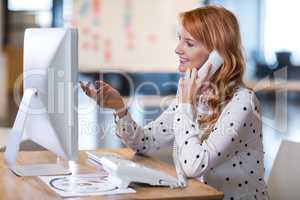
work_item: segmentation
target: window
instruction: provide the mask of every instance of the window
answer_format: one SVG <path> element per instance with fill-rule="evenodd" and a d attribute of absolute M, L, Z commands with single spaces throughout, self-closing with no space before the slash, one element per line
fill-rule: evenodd
<path fill-rule="evenodd" d="M 15 13 L 13 14 L 21 20 L 21 23 L 27 24 L 30 26 L 46 27 L 50 27 L 51 26 L 52 18 L 52 14 L 53 0 L 25 0 L 27 1 L 21 0 L 8 0 L 8 11 L 10 11 L 10 13 Z M 19 15 L 24 15 L 24 17 L 20 18 L 19 17 Z M 34 21 L 31 20 L 34 19 Z"/>
<path fill-rule="evenodd" d="M 12 11 L 36 11 L 47 10 L 51 10 L 52 8 L 52 0 L 15 0 L 8 0 L 8 9 Z"/>
<path fill-rule="evenodd" d="M 264 36 L 264 52 L 267 62 L 273 63 L 275 60 L 275 51 L 288 51 L 292 52 L 292 61 L 295 65 L 300 63 L 300 50 L 299 46 L 300 42 L 300 28 L 299 24 L 300 14 L 299 10 L 300 6 L 300 1 L 290 0 L 284 0 L 286 1 L 278 0 L 265 0 L 265 13 Z"/>

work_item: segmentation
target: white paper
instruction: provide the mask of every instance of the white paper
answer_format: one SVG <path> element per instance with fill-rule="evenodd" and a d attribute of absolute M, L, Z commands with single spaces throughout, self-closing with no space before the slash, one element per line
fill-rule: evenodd
<path fill-rule="evenodd" d="M 62 197 L 69 197 L 88 196 L 107 195 L 118 194 L 131 193 L 135 193 L 136 191 L 130 188 L 122 188 L 122 189 L 118 187 L 119 183 L 118 179 L 108 174 L 99 173 L 99 174 L 94 173 L 94 174 L 71 175 L 63 176 L 38 176 L 44 182 L 55 192 Z"/>

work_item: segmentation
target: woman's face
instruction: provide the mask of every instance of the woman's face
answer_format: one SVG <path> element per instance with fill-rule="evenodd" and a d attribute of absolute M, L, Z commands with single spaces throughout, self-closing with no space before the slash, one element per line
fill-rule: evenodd
<path fill-rule="evenodd" d="M 196 67 L 198 70 L 202 64 L 207 60 L 209 53 L 209 52 L 205 47 L 205 46 L 198 41 L 197 41 L 191 36 L 189 32 L 186 31 L 184 27 L 181 26 L 178 35 L 178 40 L 179 38 L 178 44 L 175 50 L 175 52 L 179 57 L 179 64 L 178 68 L 179 72 L 184 72 L 187 70 L 185 69 Z"/>

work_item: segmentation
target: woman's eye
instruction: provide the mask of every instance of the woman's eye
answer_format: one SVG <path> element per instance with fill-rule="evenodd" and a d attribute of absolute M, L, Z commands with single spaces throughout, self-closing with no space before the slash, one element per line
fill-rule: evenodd
<path fill-rule="evenodd" d="M 193 47 L 194 45 L 194 44 L 187 42 L 186 42 L 188 47 Z"/>

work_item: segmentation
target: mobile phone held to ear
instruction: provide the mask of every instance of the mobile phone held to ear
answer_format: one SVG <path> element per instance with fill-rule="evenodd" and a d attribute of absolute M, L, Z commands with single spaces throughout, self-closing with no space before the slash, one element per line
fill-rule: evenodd
<path fill-rule="evenodd" d="M 206 72 L 206 68 L 207 68 L 209 64 L 212 64 L 212 67 L 209 73 L 209 77 L 207 78 L 211 78 L 214 73 L 219 69 L 224 62 L 223 58 L 220 56 L 216 50 L 213 50 L 209 55 L 208 59 L 207 60 L 198 71 L 197 76 L 198 74 L 198 78 L 204 78 Z"/>

